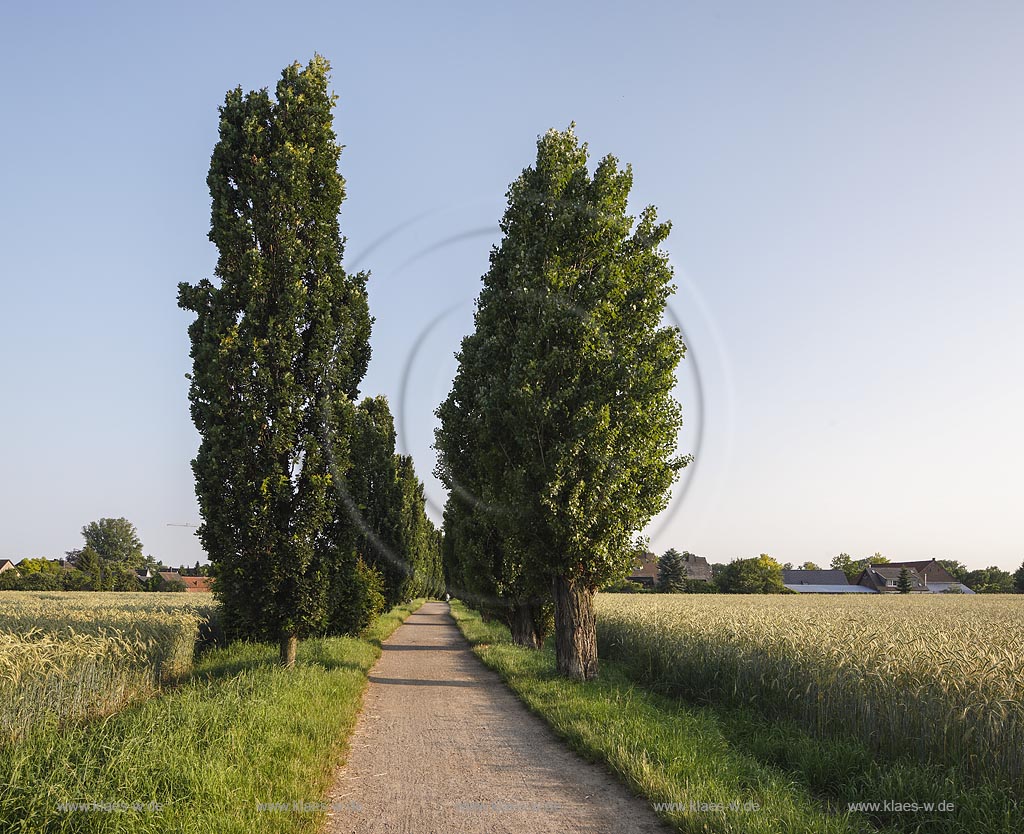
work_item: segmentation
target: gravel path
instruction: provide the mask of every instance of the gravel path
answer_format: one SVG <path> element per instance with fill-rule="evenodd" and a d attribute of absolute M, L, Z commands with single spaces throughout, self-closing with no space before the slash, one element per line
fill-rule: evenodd
<path fill-rule="evenodd" d="M 573 754 L 505 688 L 499 677 L 478 662 L 451 618 L 445 603 L 427 603 L 407 620 L 384 645 L 383 654 L 371 672 L 362 712 L 353 734 L 348 762 L 339 772 L 327 800 L 331 808 L 325 834 L 369 834 L 373 832 L 408 832 L 412 834 L 499 832 L 538 834 L 572 832 L 617 832 L 623 834 L 652 834 L 666 831 L 647 804 L 632 795 L 608 773 Z"/>

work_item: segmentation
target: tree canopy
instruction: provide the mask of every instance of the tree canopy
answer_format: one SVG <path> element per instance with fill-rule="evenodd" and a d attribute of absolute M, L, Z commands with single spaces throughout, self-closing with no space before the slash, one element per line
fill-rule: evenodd
<path fill-rule="evenodd" d="M 86 544 L 94 549 L 101 560 L 108 562 L 115 562 L 134 569 L 142 566 L 144 560 L 142 543 L 134 526 L 126 518 L 103 518 L 85 525 L 82 529 L 82 534 Z"/>
<path fill-rule="evenodd" d="M 787 592 L 782 580 L 781 565 L 767 554 L 760 554 L 758 558 L 738 559 L 728 564 L 716 578 L 720 590 L 725 593 L 748 594 L 779 593 Z"/>
<path fill-rule="evenodd" d="M 214 280 L 179 285 L 179 305 L 197 315 L 189 330 L 193 366 L 190 395 L 192 417 L 203 440 L 193 466 L 203 523 L 197 530 L 214 568 L 214 588 L 222 603 L 225 621 L 234 634 L 281 641 L 282 663 L 293 663 L 296 637 L 328 629 L 330 578 L 341 564 L 352 565 L 351 542 L 331 520 L 339 513 L 336 486 L 349 470 L 348 437 L 355 398 L 370 356 L 366 274 L 348 274 L 342 267 L 343 243 L 337 218 L 346 187 L 337 167 L 341 150 L 333 129 L 334 98 L 328 92 L 329 62 L 317 55 L 305 68 L 296 63 L 284 70 L 274 92 L 230 90 L 220 111 L 220 128 L 207 179 L 212 199 L 210 239 L 219 251 Z"/>
<path fill-rule="evenodd" d="M 645 544 L 637 534 L 666 505 L 670 486 L 687 459 L 674 454 L 682 411 L 670 394 L 684 349 L 678 329 L 660 323 L 673 285 L 667 257 L 660 249 L 671 228 L 648 206 L 636 219 L 626 212 L 633 172 L 608 155 L 589 173 L 587 148 L 570 129 L 548 132 L 538 139 L 536 161 L 511 185 L 501 227 L 504 239 L 493 250 L 477 303 L 474 334 L 464 339 L 452 392 L 438 410 L 439 477 L 454 491 L 462 470 L 472 472 L 471 496 L 497 530 L 527 580 L 549 587 L 554 598 L 557 665 L 562 674 L 585 679 L 597 674 L 593 597 L 598 586 L 625 576 Z M 465 445 L 452 435 L 465 430 Z"/>

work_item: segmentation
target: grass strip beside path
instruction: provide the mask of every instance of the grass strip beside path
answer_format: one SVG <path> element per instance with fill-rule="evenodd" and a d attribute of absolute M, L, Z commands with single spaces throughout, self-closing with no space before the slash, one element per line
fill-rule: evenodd
<path fill-rule="evenodd" d="M 367 681 L 367 673 L 380 654 L 380 644 L 423 602 L 418 600 L 382 615 L 361 637 L 301 640 L 295 669 L 279 668 L 277 645 L 236 643 L 201 656 L 188 683 L 106 719 L 33 734 L 25 742 L 0 749 L 0 832 L 65 832 L 221 834 L 293 834 L 319 831 L 327 809 L 323 799 L 335 769 L 341 764 Z"/>

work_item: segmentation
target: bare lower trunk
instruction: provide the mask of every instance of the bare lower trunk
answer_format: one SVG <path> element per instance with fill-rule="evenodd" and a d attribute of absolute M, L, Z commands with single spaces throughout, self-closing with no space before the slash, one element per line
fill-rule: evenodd
<path fill-rule="evenodd" d="M 280 639 L 280 664 L 284 667 L 289 668 L 295 665 L 297 649 L 297 635 L 293 634 L 283 634 Z"/>
<path fill-rule="evenodd" d="M 539 606 L 523 603 L 512 603 L 509 612 L 509 624 L 513 642 L 518 645 L 534 649 L 542 648 L 543 641 L 538 624 Z"/>
<path fill-rule="evenodd" d="M 574 680 L 591 680 L 598 675 L 598 667 L 595 612 L 594 607 L 595 588 L 559 577 L 554 580 L 556 662 L 558 673 Z"/>

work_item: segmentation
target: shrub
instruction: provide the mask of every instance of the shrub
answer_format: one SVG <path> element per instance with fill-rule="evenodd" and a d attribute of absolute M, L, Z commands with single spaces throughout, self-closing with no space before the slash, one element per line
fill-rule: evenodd
<path fill-rule="evenodd" d="M 332 616 L 327 626 L 328 633 L 354 635 L 366 628 L 383 610 L 385 605 L 383 576 L 376 568 L 366 564 L 362 559 L 357 557 L 350 572 L 339 571 L 334 584 Z"/>

